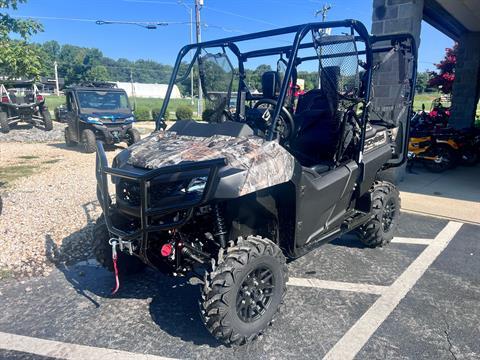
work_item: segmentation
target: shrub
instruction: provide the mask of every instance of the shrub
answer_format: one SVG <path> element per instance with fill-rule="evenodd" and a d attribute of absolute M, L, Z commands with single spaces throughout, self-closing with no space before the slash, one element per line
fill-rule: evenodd
<path fill-rule="evenodd" d="M 192 109 L 188 106 L 184 105 L 179 105 L 176 110 L 176 116 L 177 120 L 189 120 L 193 118 L 193 113 Z"/>
<path fill-rule="evenodd" d="M 135 116 L 137 121 L 145 121 L 152 120 L 150 109 L 146 107 L 138 107 L 135 111 Z"/>
<path fill-rule="evenodd" d="M 159 114 L 160 114 L 161 108 L 156 108 L 152 109 L 152 117 L 154 121 L 158 118 Z M 167 110 L 164 115 L 164 120 L 169 120 L 169 115 L 170 115 L 168 110 Z"/>

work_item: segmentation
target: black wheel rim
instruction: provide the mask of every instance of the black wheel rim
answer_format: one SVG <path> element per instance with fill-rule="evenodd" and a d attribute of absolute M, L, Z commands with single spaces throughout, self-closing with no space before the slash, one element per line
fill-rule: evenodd
<path fill-rule="evenodd" d="M 390 229 L 394 220 L 396 212 L 397 211 L 395 203 L 393 199 L 389 199 L 384 208 L 382 219 L 382 223 L 384 232 L 388 232 Z"/>
<path fill-rule="evenodd" d="M 237 293 L 236 306 L 238 317 L 244 322 L 249 323 L 257 320 L 265 314 L 269 307 L 272 301 L 275 284 L 275 278 L 272 272 L 269 268 L 263 266 L 254 269 L 245 277 Z"/>

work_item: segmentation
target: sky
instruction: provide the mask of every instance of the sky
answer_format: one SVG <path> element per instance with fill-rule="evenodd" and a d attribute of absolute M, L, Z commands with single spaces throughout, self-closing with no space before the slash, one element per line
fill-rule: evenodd
<path fill-rule="evenodd" d="M 37 18 L 44 26 L 44 32 L 33 36 L 32 41 L 41 43 L 50 40 L 55 40 L 62 44 L 99 48 L 104 55 L 115 59 L 124 58 L 132 60 L 149 59 L 172 65 L 179 49 L 190 41 L 190 16 L 188 8 L 193 6 L 194 0 L 183 0 L 183 5 L 174 0 L 83 0 L 79 1 L 51 0 L 30 0 L 27 4 L 20 5 L 18 11 L 10 13 L 16 16 Z M 204 0 L 205 4 L 201 11 L 202 33 L 202 40 L 206 40 L 315 21 L 314 11 L 321 8 L 325 1 L 319 0 Z M 419 56 L 419 67 L 421 71 L 434 68 L 434 63 L 439 62 L 444 56 L 445 48 L 453 46 L 453 41 L 424 22 L 422 26 L 422 32 Z M 360 20 L 370 30 L 371 23 L 372 0 L 327 0 L 332 6 L 326 20 L 338 20 L 349 18 Z M 156 30 L 148 30 L 140 26 L 126 25 L 96 25 L 95 20 L 135 21 L 148 22 L 168 22 L 169 25 L 160 27 Z"/>

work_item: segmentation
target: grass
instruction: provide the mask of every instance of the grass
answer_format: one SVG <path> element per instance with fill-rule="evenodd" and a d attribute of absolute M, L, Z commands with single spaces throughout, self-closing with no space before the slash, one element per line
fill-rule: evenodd
<path fill-rule="evenodd" d="M 48 160 L 41 162 L 44 164 L 54 164 L 60 161 L 60 159 L 50 159 L 52 160 Z"/>
<path fill-rule="evenodd" d="M 0 187 L 7 186 L 11 183 L 18 179 L 29 176 L 35 173 L 39 166 L 30 164 L 28 165 L 22 165 L 0 166 Z"/>
<path fill-rule="evenodd" d="M 4 280 L 13 277 L 13 273 L 10 271 L 6 269 L 0 269 L 0 280 Z"/>
<path fill-rule="evenodd" d="M 30 155 L 26 155 L 22 156 L 17 157 L 20 159 L 29 160 L 33 159 L 37 159 L 39 158 L 38 156 Z"/>

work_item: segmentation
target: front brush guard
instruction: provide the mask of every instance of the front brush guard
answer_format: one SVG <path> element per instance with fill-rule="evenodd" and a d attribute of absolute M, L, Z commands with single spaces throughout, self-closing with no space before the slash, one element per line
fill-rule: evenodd
<path fill-rule="evenodd" d="M 220 168 L 226 165 L 226 159 L 216 159 L 193 163 L 174 165 L 152 170 L 142 174 L 138 174 L 131 171 L 118 168 L 112 168 L 108 166 L 108 161 L 101 141 L 97 141 L 96 163 L 97 197 L 104 214 L 106 225 L 110 233 L 124 240 L 132 240 L 141 239 L 141 248 L 146 249 L 146 244 L 149 233 L 176 228 L 182 226 L 191 218 L 194 208 L 205 203 L 210 199 L 214 185 L 218 182 L 217 175 Z M 160 176 L 169 176 L 173 177 L 178 174 L 193 171 L 200 171 L 203 170 L 208 170 L 208 178 L 202 196 L 194 201 L 180 202 L 170 206 L 162 207 L 151 207 L 149 190 L 151 181 Z M 114 226 L 111 217 L 115 206 L 112 202 L 108 189 L 108 175 L 117 178 L 121 178 L 138 183 L 140 188 L 140 204 L 139 208 L 140 226 L 138 230 L 131 232 L 127 232 Z M 160 216 L 184 210 L 188 213 L 178 221 L 153 225 L 151 220 L 153 216 Z"/>

